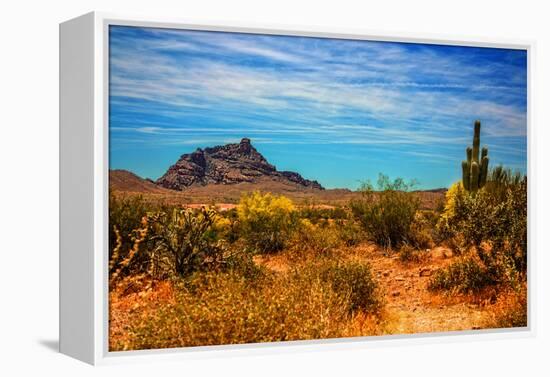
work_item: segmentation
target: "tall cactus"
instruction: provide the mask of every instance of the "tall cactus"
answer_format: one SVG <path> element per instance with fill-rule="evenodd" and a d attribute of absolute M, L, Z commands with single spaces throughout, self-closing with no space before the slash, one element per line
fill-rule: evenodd
<path fill-rule="evenodd" d="M 467 147 L 466 152 L 467 160 L 462 162 L 462 171 L 463 185 L 466 190 L 474 192 L 481 188 L 485 185 L 487 179 L 489 159 L 488 156 L 488 148 L 484 146 L 481 150 L 481 157 L 480 154 L 480 130 L 481 124 L 479 120 L 476 120 L 474 126 L 473 147 Z"/>

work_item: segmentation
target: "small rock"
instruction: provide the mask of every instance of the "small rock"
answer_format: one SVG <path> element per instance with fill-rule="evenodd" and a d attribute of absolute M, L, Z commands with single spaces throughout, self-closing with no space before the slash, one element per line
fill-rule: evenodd
<path fill-rule="evenodd" d="M 397 281 L 401 282 L 405 280 L 403 277 L 397 277 L 396 276 L 395 281 Z"/>
<path fill-rule="evenodd" d="M 383 274 L 384 278 L 385 277 L 389 276 L 390 272 L 388 271 L 384 271 Z"/>
<path fill-rule="evenodd" d="M 423 268 L 422 270 L 421 268 L 419 275 L 421 277 L 425 277 L 433 275 L 431 269 L 427 268 Z"/>
<path fill-rule="evenodd" d="M 398 291 L 394 291 L 393 293 L 392 291 L 392 296 L 395 297 L 399 296 L 400 294 L 400 292 Z"/>

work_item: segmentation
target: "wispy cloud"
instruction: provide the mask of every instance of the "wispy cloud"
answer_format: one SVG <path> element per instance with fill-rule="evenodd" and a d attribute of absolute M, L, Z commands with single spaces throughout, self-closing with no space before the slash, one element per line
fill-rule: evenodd
<path fill-rule="evenodd" d="M 247 136 L 264 145 L 348 145 L 352 148 L 382 146 L 400 146 L 396 152 L 412 158 L 434 157 L 438 164 L 456 158 L 470 138 L 472 120 L 481 118 L 483 137 L 506 164 L 524 164 L 523 145 L 526 138 L 526 55 L 520 51 L 377 42 L 349 41 L 314 38 L 118 27 L 111 30 L 110 67 L 111 132 L 121 145 L 130 140 L 165 146 L 219 143 Z"/>

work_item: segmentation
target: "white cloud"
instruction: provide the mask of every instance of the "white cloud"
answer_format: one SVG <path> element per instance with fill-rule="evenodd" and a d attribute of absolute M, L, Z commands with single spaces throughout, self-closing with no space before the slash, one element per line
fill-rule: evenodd
<path fill-rule="evenodd" d="M 232 132 L 255 133 L 259 135 L 287 135 L 303 133 L 308 142 L 363 144 L 367 145 L 400 144 L 420 145 L 434 143 L 445 144 L 463 142 L 470 129 L 473 119 L 483 119 L 483 133 L 490 137 L 526 137 L 526 109 L 516 100 L 525 96 L 524 82 L 520 76 L 511 77 L 509 82 L 489 80 L 491 71 L 504 71 L 506 63 L 474 64 L 460 57 L 442 55 L 429 48 L 420 48 L 414 54 L 400 45 L 351 41 L 336 44 L 326 40 L 296 39 L 195 32 L 189 33 L 155 30 L 151 34 L 162 38 L 116 44 L 112 51 L 111 65 L 113 74 L 111 81 L 112 103 L 143 115 L 159 115 L 181 121 L 181 133 L 201 132 L 211 135 Z M 227 123 L 256 120 L 254 127 L 205 128 L 197 121 L 189 124 L 187 115 L 203 113 Z M 125 124 L 124 128 L 142 134 L 170 135 L 179 134 L 178 130 L 146 124 L 134 129 Z M 273 64 L 244 64 L 243 55 L 266 60 Z M 262 139 L 264 143 L 290 142 L 273 137 Z M 351 124 L 336 124 L 341 119 L 354 118 Z M 149 101 L 147 106 L 135 103 L 135 99 Z M 361 118 L 369 119 L 367 125 Z"/>

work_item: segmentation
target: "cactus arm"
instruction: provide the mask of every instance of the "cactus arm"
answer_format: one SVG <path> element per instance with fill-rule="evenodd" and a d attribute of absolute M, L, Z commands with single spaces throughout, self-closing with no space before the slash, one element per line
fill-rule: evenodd
<path fill-rule="evenodd" d="M 480 171 L 479 187 L 481 188 L 481 187 L 485 186 L 487 180 L 489 159 L 487 155 L 486 155 L 482 157 Z"/>
<path fill-rule="evenodd" d="M 480 161 L 479 156 L 480 148 L 479 150 L 480 144 L 480 121 L 476 119 L 474 127 L 473 148 L 473 154 L 472 158 L 477 164 Z"/>
<path fill-rule="evenodd" d="M 476 191 L 479 187 L 479 164 L 475 161 L 473 161 L 471 165 L 470 178 L 470 191 Z"/>
<path fill-rule="evenodd" d="M 465 190 L 469 191 L 470 189 L 470 166 L 467 161 L 463 161 L 462 163 L 463 181 L 463 185 Z"/>
<path fill-rule="evenodd" d="M 488 149 L 487 147 L 483 147 L 481 151 L 481 157 L 480 162 L 484 157 L 488 156 Z"/>

